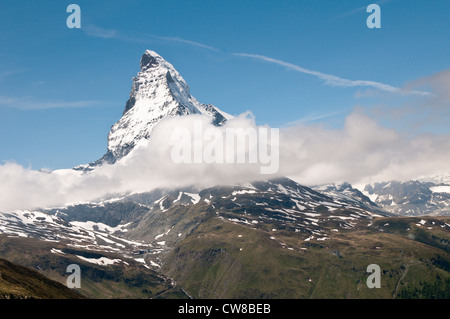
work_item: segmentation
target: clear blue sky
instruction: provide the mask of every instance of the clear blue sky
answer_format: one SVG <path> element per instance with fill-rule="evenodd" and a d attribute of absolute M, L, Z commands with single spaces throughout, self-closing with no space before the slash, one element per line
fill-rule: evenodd
<path fill-rule="evenodd" d="M 419 96 L 406 97 L 388 93 L 361 96 L 361 92 L 376 88 L 368 86 L 330 86 L 318 73 L 353 81 L 365 79 L 400 89 L 412 81 L 449 69 L 450 63 L 450 0 L 388 0 L 378 2 L 381 8 L 381 29 L 369 29 L 366 25 L 366 6 L 377 1 L 345 0 L 285 1 L 281 0 L 197 1 L 150 1 L 144 0 L 110 1 L 30 1 L 0 1 L 0 162 L 10 160 L 31 168 L 66 168 L 98 159 L 106 151 L 106 138 L 112 124 L 120 118 L 130 91 L 131 79 L 139 70 L 139 59 L 146 49 L 154 50 L 174 65 L 190 86 L 192 95 L 203 103 L 212 103 L 230 114 L 238 114 L 248 110 L 252 111 L 258 123 L 279 127 L 295 121 L 310 120 L 338 127 L 355 107 L 368 108 L 378 105 L 404 105 L 407 99 L 423 99 Z M 81 29 L 70 29 L 66 27 L 67 7 L 71 2 L 81 6 Z M 315 72 L 310 74 L 281 65 L 280 61 Z M 402 123 L 393 121 L 389 124 L 400 127 Z M 264 60 L 260 57 L 268 57 L 279 62 Z"/>

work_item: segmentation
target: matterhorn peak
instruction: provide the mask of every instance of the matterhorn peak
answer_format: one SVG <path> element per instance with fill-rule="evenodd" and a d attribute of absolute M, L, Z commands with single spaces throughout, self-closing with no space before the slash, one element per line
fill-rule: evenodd
<path fill-rule="evenodd" d="M 155 52 L 151 50 L 146 50 L 144 54 L 142 56 L 140 64 L 141 70 L 141 72 L 143 72 L 154 66 L 156 66 L 162 63 L 167 62 L 160 55 Z"/>
<path fill-rule="evenodd" d="M 204 114 L 211 118 L 211 122 L 215 125 L 221 125 L 230 115 L 221 111 L 213 105 L 200 103 L 190 94 L 190 90 L 185 81 L 172 65 L 154 51 L 146 50 L 140 59 L 140 71 L 132 80 L 131 92 L 124 109 L 122 117 L 113 125 L 108 136 L 108 146 L 106 154 L 100 159 L 88 165 L 81 165 L 75 169 L 89 170 L 104 163 L 112 164 L 124 157 L 144 139 L 149 139 L 152 131 L 156 124 L 165 118 L 193 114 Z"/>

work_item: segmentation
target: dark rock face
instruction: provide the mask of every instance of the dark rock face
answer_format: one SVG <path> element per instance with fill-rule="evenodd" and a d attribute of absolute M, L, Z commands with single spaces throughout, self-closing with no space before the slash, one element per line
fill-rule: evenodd
<path fill-rule="evenodd" d="M 141 59 L 140 66 L 142 71 L 145 71 L 150 68 L 158 64 L 157 59 L 156 57 L 146 52 L 142 57 Z"/>
<path fill-rule="evenodd" d="M 213 116 L 212 124 L 218 126 L 222 125 L 226 120 L 226 119 L 223 115 L 219 113 L 215 107 L 211 104 L 207 104 L 206 106 L 205 104 L 205 109 L 210 112 Z"/>
<path fill-rule="evenodd" d="M 122 114 L 123 115 L 127 112 L 135 105 L 136 101 L 135 97 L 131 96 L 129 96 L 131 97 L 127 100 L 125 108 Z"/>

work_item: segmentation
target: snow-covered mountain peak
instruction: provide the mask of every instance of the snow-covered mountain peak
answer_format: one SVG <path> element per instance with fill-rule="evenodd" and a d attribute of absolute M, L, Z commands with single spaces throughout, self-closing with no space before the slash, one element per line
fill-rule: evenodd
<path fill-rule="evenodd" d="M 166 106 L 179 109 L 188 108 L 192 113 L 196 113 L 194 110 L 195 104 L 199 104 L 190 94 L 189 87 L 185 81 L 172 65 L 155 52 L 148 49 L 143 55 L 140 62 L 141 71 L 133 79 L 130 97 L 125 107 L 124 114 L 136 105 L 136 100 L 147 100 L 139 106 L 147 111 L 154 110 L 160 108 L 162 110 L 161 103 L 168 102 L 179 102 L 177 103 L 167 104 Z"/>
<path fill-rule="evenodd" d="M 191 96 L 189 86 L 173 66 L 153 50 L 146 50 L 140 59 L 140 71 L 132 80 L 131 92 L 121 118 L 112 127 L 108 137 L 108 146 L 106 154 L 99 160 L 88 165 L 82 165 L 75 169 L 91 169 L 104 163 L 114 163 L 125 156 L 144 139 L 149 139 L 152 131 L 156 124 L 164 118 L 193 114 L 203 114 L 211 118 L 211 122 L 216 125 L 220 125 L 232 116 L 222 111 L 210 104 L 202 104 Z"/>
<path fill-rule="evenodd" d="M 159 67 L 163 67 L 167 69 L 171 69 L 175 70 L 173 66 L 158 54 L 154 51 L 150 50 L 146 50 L 142 56 L 140 62 L 141 73 L 142 72 L 146 72 L 152 69 Z"/>

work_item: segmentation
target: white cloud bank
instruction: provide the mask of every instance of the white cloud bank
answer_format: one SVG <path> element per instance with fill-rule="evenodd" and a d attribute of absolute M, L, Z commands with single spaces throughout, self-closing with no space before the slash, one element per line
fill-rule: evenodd
<path fill-rule="evenodd" d="M 14 163 L 0 164 L 0 211 L 5 212 L 17 209 L 29 209 L 37 207 L 52 207 L 72 203 L 90 201 L 111 193 L 134 192 L 146 191 L 159 187 L 174 187 L 186 185 L 196 185 L 201 188 L 216 185 L 264 179 L 275 176 L 260 174 L 260 164 L 176 164 L 171 158 L 172 145 L 170 141 L 171 131 L 183 127 L 191 131 L 193 137 L 195 122 L 200 119 L 197 115 L 165 119 L 155 128 L 148 143 L 137 149 L 122 161 L 112 165 L 106 165 L 86 174 L 71 170 L 61 170 L 48 173 L 30 170 Z M 437 135 L 425 134 L 413 137 L 405 137 L 397 131 L 384 127 L 365 115 L 355 111 L 346 118 L 345 125 L 338 129 L 327 129 L 319 125 L 297 125 L 280 129 L 280 154 L 278 175 L 291 177 L 303 184 L 310 185 L 341 181 L 357 183 L 397 179 L 403 180 L 416 178 L 420 176 L 438 174 L 450 171 L 450 134 Z M 247 128 L 256 128 L 254 120 L 250 117 L 244 115 L 231 120 L 221 130 L 232 127 Z M 213 127 L 204 120 L 203 130 Z"/>

